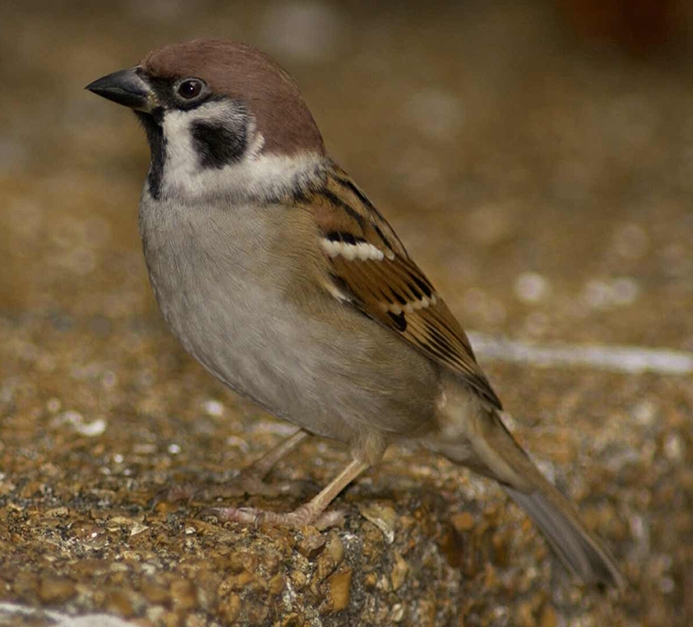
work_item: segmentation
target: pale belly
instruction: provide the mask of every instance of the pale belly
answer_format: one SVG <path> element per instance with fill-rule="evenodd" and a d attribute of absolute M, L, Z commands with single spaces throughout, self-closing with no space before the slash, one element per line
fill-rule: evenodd
<path fill-rule="evenodd" d="M 169 234 L 165 245 L 154 246 L 150 237 L 145 237 L 145 250 L 152 284 L 164 317 L 187 351 L 230 388 L 252 399 L 274 415 L 284 418 L 309 432 L 349 443 L 370 432 L 381 434 L 388 440 L 424 432 L 433 427 L 434 398 L 439 389 L 439 369 L 390 331 L 326 293 L 319 307 L 320 315 L 298 308 L 286 294 L 287 286 L 279 268 L 272 270 L 271 260 L 262 258 L 263 245 L 244 256 L 237 251 L 233 256 L 212 258 L 195 247 L 194 240 L 173 241 L 180 233 Z M 179 258 L 185 249 L 185 264 Z M 338 317 L 343 324 L 334 324 Z"/>

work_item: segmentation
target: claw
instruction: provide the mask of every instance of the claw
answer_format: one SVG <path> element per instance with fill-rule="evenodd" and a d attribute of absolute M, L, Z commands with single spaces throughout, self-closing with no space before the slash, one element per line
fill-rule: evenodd
<path fill-rule="evenodd" d="M 169 503 L 178 503 L 184 501 L 189 503 L 198 492 L 198 488 L 193 483 L 184 483 L 182 484 L 177 484 L 167 488 L 163 488 L 156 493 L 150 500 L 148 504 L 149 508 L 153 510 L 157 508 L 159 504 L 164 502 Z"/>
<path fill-rule="evenodd" d="M 320 530 L 340 525 L 344 521 L 345 513 L 341 510 L 326 512 L 316 518 L 308 508 L 298 507 L 295 511 L 281 514 L 254 508 L 235 508 L 231 507 L 225 508 L 206 508 L 199 515 L 216 517 L 220 523 L 229 522 L 235 522 L 257 526 L 267 524 L 291 528 L 298 528 L 306 526 L 314 526 Z"/>
<path fill-rule="evenodd" d="M 257 525 L 259 524 L 259 515 L 261 511 L 254 508 L 213 507 L 215 508 L 206 508 L 199 513 L 201 517 L 211 516 L 216 518 L 220 523 L 229 522 L 240 522 L 238 523 Z"/>
<path fill-rule="evenodd" d="M 176 503 L 185 502 L 189 504 L 193 501 L 204 503 L 220 499 L 231 499 L 248 496 L 262 496 L 270 498 L 288 494 L 299 496 L 302 491 L 299 482 L 285 482 L 271 485 L 264 482 L 260 476 L 251 471 L 243 470 L 235 477 L 221 484 L 201 487 L 192 483 L 175 484 L 169 487 L 160 490 L 149 500 L 149 507 L 154 510 L 161 502 Z"/>

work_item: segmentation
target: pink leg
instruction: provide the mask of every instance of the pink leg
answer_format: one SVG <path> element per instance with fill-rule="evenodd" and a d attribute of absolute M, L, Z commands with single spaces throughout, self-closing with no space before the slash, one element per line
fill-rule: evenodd
<path fill-rule="evenodd" d="M 279 493 L 285 493 L 289 491 L 265 484 L 263 480 L 276 464 L 280 460 L 291 452 L 311 434 L 299 429 L 293 435 L 279 443 L 225 484 L 207 487 L 200 489 L 199 485 L 188 483 L 167 488 L 156 495 L 152 501 L 154 508 L 160 501 L 170 501 L 174 502 L 190 500 L 194 498 L 206 501 L 216 498 L 237 497 L 245 494 L 269 496 L 275 496 Z"/>
<path fill-rule="evenodd" d="M 275 447 L 266 452 L 264 455 L 254 462 L 248 468 L 243 471 L 254 475 L 259 479 L 264 479 L 276 464 L 280 460 L 295 449 L 299 444 L 309 437 L 308 433 L 302 430 L 298 431 Z"/>
<path fill-rule="evenodd" d="M 326 509 L 339 493 L 350 483 L 369 467 L 369 463 L 359 460 L 352 460 L 325 488 L 312 499 L 291 512 L 282 514 L 251 508 L 213 508 L 207 509 L 202 513 L 215 516 L 222 522 L 232 521 L 258 525 L 263 524 L 269 524 L 294 528 L 310 525 L 314 525 L 322 529 L 339 523 L 343 517 L 343 513 L 336 511 L 324 513 Z"/>

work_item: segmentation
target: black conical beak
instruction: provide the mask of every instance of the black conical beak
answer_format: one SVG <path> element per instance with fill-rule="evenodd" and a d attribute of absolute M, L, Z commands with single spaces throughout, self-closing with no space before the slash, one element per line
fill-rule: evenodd
<path fill-rule="evenodd" d="M 148 83 L 142 75 L 138 67 L 134 67 L 111 73 L 90 83 L 85 89 L 112 101 L 135 110 L 150 112 L 155 108 L 156 104 L 155 94 Z"/>

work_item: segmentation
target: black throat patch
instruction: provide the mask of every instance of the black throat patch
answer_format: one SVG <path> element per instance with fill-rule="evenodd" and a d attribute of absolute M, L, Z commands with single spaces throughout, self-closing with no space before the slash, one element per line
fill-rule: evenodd
<path fill-rule="evenodd" d="M 245 125 L 237 129 L 231 129 L 217 122 L 210 122 L 199 120 L 192 123 L 192 134 L 194 147 L 200 157 L 201 166 L 219 169 L 239 161 L 245 152 L 247 145 L 247 133 Z"/>
<path fill-rule="evenodd" d="M 150 168 L 147 179 L 150 194 L 155 199 L 159 199 L 161 195 L 162 182 L 166 152 L 166 142 L 161 124 L 163 111 L 160 109 L 156 109 L 151 114 L 135 111 L 136 114 L 145 131 L 151 154 L 151 159 Z"/>

